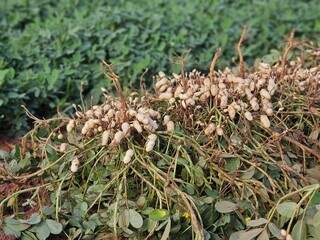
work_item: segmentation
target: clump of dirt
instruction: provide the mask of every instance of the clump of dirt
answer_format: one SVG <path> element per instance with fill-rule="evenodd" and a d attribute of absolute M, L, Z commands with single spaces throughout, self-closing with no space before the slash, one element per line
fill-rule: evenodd
<path fill-rule="evenodd" d="M 5 234 L 5 233 L 0 230 L 0 240 L 15 240 L 17 239 L 13 236 L 9 236 Z"/>
<path fill-rule="evenodd" d="M 0 184 L 0 201 L 7 197 L 8 196 L 9 196 L 15 192 L 19 189 L 19 185 L 18 185 L 14 183 L 2 183 L 4 184 Z"/>
<path fill-rule="evenodd" d="M 7 152 L 9 152 L 13 149 L 15 145 L 19 143 L 19 140 L 13 139 L 9 139 L 6 137 L 0 136 L 0 150 Z"/>

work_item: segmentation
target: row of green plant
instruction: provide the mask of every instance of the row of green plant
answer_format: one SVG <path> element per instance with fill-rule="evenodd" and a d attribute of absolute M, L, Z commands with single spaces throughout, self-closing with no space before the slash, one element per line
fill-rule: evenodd
<path fill-rule="evenodd" d="M 214 52 L 220 46 L 223 50 L 219 66 L 233 64 L 234 44 L 239 37 L 241 29 L 245 24 L 249 29 L 246 42 L 248 47 L 244 50 L 245 59 L 252 61 L 257 55 L 261 56 L 268 53 L 270 49 L 279 47 L 286 35 L 294 28 L 298 37 L 312 39 L 319 37 L 320 25 L 320 6 L 317 0 L 305 1 L 278 0 L 262 1 L 250 1 L 244 0 L 234 1 L 210 0 L 191 1 L 141 0 L 137 1 L 115 0 L 106 1 L 95 0 L 91 1 L 81 0 L 72 1 L 66 0 L 1 0 L 0 5 L 0 127 L 2 133 L 19 135 L 28 128 L 28 120 L 20 105 L 27 105 L 31 112 L 41 117 L 50 115 L 58 110 L 62 111 L 71 103 L 79 103 L 80 91 L 86 96 L 93 96 L 92 102 L 97 102 L 101 94 L 100 87 L 108 85 L 102 75 L 99 65 L 102 59 L 107 59 L 115 65 L 125 86 L 133 85 L 137 87 L 140 77 L 147 67 L 149 70 L 145 75 L 147 82 L 152 82 L 151 76 L 160 70 L 174 72 L 178 71 L 177 57 L 189 52 L 186 67 L 191 66 L 201 70 L 206 70 Z"/>

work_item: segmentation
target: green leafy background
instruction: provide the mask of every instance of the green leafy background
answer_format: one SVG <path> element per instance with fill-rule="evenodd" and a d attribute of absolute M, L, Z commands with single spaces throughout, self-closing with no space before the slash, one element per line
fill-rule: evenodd
<path fill-rule="evenodd" d="M 102 59 L 106 59 L 115 65 L 123 85 L 137 87 L 141 75 L 148 66 L 149 70 L 146 77 L 148 84 L 152 81 L 151 76 L 161 70 L 167 72 L 177 72 L 178 68 L 174 60 L 176 56 L 188 53 L 186 69 L 197 68 L 203 71 L 207 70 L 213 54 L 218 47 L 222 47 L 223 54 L 219 62 L 220 67 L 236 63 L 234 45 L 238 41 L 242 27 L 246 25 L 249 29 L 245 46 L 244 53 L 247 62 L 252 63 L 254 58 L 263 56 L 273 49 L 279 49 L 285 37 L 292 29 L 296 29 L 296 36 L 302 39 L 316 40 L 320 35 L 320 5 L 318 0 L 308 1 L 279 0 L 259 1 L 239 0 L 235 1 L 201 0 L 194 1 L 180 0 L 171 1 L 161 0 L 140 0 L 136 1 L 116 0 L 1 0 L 0 5 L 0 126 L 2 134 L 22 134 L 31 124 L 20 105 L 26 105 L 30 111 L 39 117 L 50 116 L 58 110 L 63 110 L 72 103 L 80 103 L 80 91 L 86 96 L 93 96 L 92 102 L 98 101 L 102 86 L 109 88 L 110 84 L 101 73 L 100 63 Z"/>

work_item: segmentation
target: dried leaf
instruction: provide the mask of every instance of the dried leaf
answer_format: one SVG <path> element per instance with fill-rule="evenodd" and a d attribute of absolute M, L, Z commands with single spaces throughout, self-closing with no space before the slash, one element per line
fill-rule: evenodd
<path fill-rule="evenodd" d="M 273 223 L 269 223 L 268 226 L 268 228 L 272 235 L 278 239 L 283 239 L 279 228 Z"/>
<path fill-rule="evenodd" d="M 249 221 L 247 224 L 247 226 L 251 227 L 255 227 L 260 226 L 264 224 L 267 224 L 268 222 L 268 220 L 264 218 L 260 218 L 258 219 Z"/>
<path fill-rule="evenodd" d="M 269 236 L 267 230 L 265 230 L 263 231 L 262 232 L 258 237 L 257 240 L 269 240 Z"/>
<path fill-rule="evenodd" d="M 171 228 L 171 221 L 169 217 L 168 222 L 164 230 L 164 231 L 160 240 L 165 240 L 169 239 L 170 232 Z"/>
<path fill-rule="evenodd" d="M 249 240 L 253 239 L 259 235 L 264 229 L 265 228 L 255 228 L 257 229 L 252 229 L 245 232 L 243 232 L 239 234 L 239 239 L 237 240 Z"/>

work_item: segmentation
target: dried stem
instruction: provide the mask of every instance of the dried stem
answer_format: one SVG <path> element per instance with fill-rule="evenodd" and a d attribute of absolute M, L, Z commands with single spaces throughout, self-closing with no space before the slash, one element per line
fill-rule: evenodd
<path fill-rule="evenodd" d="M 281 72 L 280 79 L 282 79 L 285 73 L 286 68 L 285 67 L 285 66 L 287 62 L 288 55 L 290 51 L 294 46 L 295 45 L 294 42 L 294 31 L 291 32 L 289 37 L 285 48 L 284 51 L 283 55 L 281 59 Z"/>
<path fill-rule="evenodd" d="M 182 80 L 182 85 L 185 90 L 187 87 L 187 81 L 185 77 L 185 66 L 186 58 L 187 54 L 191 51 L 189 49 L 188 51 L 184 53 L 180 56 L 177 57 L 175 62 L 180 65 L 180 73 Z"/>
<path fill-rule="evenodd" d="M 22 105 L 21 106 L 25 111 L 26 115 L 31 119 L 32 119 L 36 122 L 41 121 L 41 119 L 40 119 L 35 116 L 28 110 L 26 106 Z"/>
<path fill-rule="evenodd" d="M 316 157 L 319 161 L 320 159 L 320 154 L 316 151 L 308 147 L 293 139 L 287 136 L 282 137 L 287 141 L 295 145 Z"/>
<path fill-rule="evenodd" d="M 221 55 L 221 48 L 218 48 L 216 52 L 217 53 L 215 53 L 210 66 L 210 70 L 209 74 L 211 82 L 213 82 L 215 78 L 214 70 L 216 63 L 218 59 Z"/>
<path fill-rule="evenodd" d="M 112 80 L 114 84 L 119 98 L 121 102 L 121 108 L 123 119 L 127 118 L 126 117 L 126 113 L 127 107 L 126 100 L 123 94 L 123 93 L 119 79 L 119 76 L 115 74 L 115 73 L 113 70 L 112 65 L 107 63 L 107 62 L 103 60 L 102 63 L 106 66 L 106 70 L 105 75 Z"/>
<path fill-rule="evenodd" d="M 147 73 L 149 69 L 147 67 L 141 76 L 140 79 L 140 88 L 143 95 L 146 95 L 146 90 L 145 81 L 144 77 L 146 73 Z"/>
<path fill-rule="evenodd" d="M 239 65 L 240 75 L 243 79 L 245 76 L 245 71 L 244 60 L 241 50 L 241 46 L 243 42 L 247 31 L 246 26 L 242 31 L 241 36 L 237 45 L 237 50 L 239 57 Z"/>

